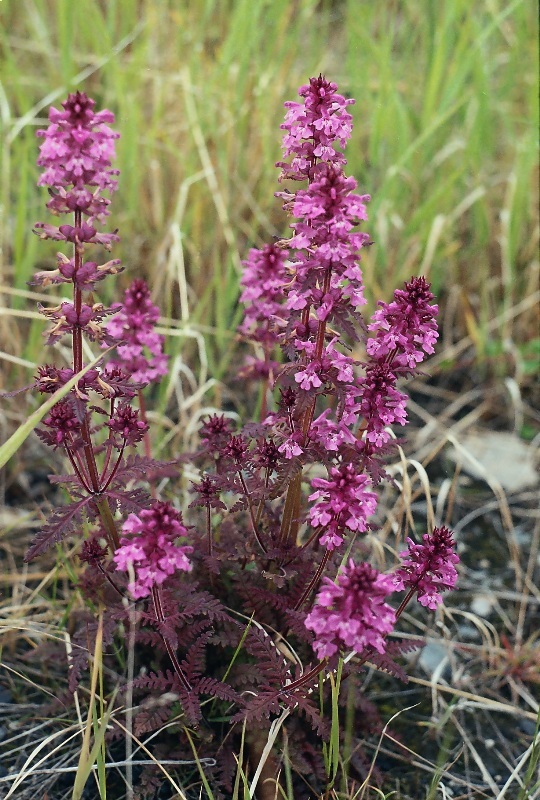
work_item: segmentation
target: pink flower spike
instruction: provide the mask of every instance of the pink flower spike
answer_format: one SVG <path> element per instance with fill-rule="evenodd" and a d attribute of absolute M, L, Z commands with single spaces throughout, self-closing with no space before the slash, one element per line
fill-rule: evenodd
<path fill-rule="evenodd" d="M 394 369 L 400 367 L 402 372 L 413 372 L 419 363 L 423 361 L 426 355 L 434 352 L 434 344 L 438 337 L 437 323 L 435 319 L 439 306 L 429 304 L 434 297 L 430 290 L 430 284 L 422 277 L 414 277 L 405 284 L 405 289 L 394 291 L 394 301 L 389 304 L 379 302 L 380 307 L 374 314 L 368 328 L 376 333 L 376 337 L 367 341 L 367 351 L 371 358 L 381 363 L 385 361 L 391 363 Z"/>
<path fill-rule="evenodd" d="M 434 609 L 442 602 L 441 591 L 451 589 L 455 586 L 458 576 L 454 565 L 460 561 L 459 556 L 454 552 L 455 542 L 452 537 L 452 531 L 444 527 L 434 529 L 432 534 L 423 534 L 423 544 L 417 544 L 411 538 L 407 539 L 409 547 L 407 551 L 400 552 L 402 563 L 393 576 L 394 585 L 397 590 L 410 589 L 416 589 L 418 600 L 424 606 Z"/>
<path fill-rule="evenodd" d="M 187 535 L 187 530 L 183 523 L 182 515 L 169 502 L 157 502 L 149 509 L 145 509 L 136 514 L 129 515 L 122 528 L 123 535 L 119 547 L 113 557 L 119 571 L 127 571 L 131 566 L 135 572 L 135 580 L 127 586 L 135 600 L 149 596 L 153 587 L 160 585 L 177 571 L 191 571 L 192 566 L 187 556 L 194 550 L 191 546 L 182 546 L 175 544 L 178 538 Z"/>
<path fill-rule="evenodd" d="M 116 358 L 111 363 L 120 366 L 132 376 L 133 381 L 145 385 L 158 380 L 167 373 L 167 364 L 168 358 L 163 352 L 164 337 L 155 333 L 154 327 L 159 317 L 159 308 L 151 302 L 149 288 L 143 279 L 135 279 L 125 292 L 123 306 L 106 325 L 108 335 L 123 342 L 117 349 Z"/>
<path fill-rule="evenodd" d="M 108 214 L 108 201 L 99 195 L 105 188 L 111 192 L 116 191 L 118 171 L 110 168 L 115 156 L 114 140 L 120 136 L 106 124 L 114 122 L 114 115 L 108 109 L 94 114 L 95 102 L 84 93 L 78 91 L 70 95 L 62 104 L 64 112 L 51 107 L 49 113 L 50 126 L 46 129 L 37 131 L 37 136 L 44 138 L 37 164 L 44 169 L 37 185 L 53 187 L 53 197 L 47 206 L 55 213 L 66 213 L 78 210 L 88 215 L 102 218 Z"/>
<path fill-rule="evenodd" d="M 329 531 L 324 531 L 320 543 L 330 549 L 335 549 L 338 538 L 343 538 L 345 529 L 362 532 L 367 531 L 367 520 L 375 511 L 378 497 L 370 489 L 372 485 L 368 477 L 362 474 L 357 474 L 352 464 L 343 464 L 330 470 L 330 480 L 315 478 L 310 484 L 317 490 L 309 496 L 309 502 L 319 500 L 310 510 L 310 522 L 313 527 L 330 527 Z"/>
<path fill-rule="evenodd" d="M 384 602 L 385 597 L 394 590 L 392 577 L 381 574 L 365 562 L 356 565 L 351 558 L 348 564 L 338 576 L 336 584 L 328 578 L 323 578 L 323 586 L 318 595 L 312 610 L 305 621 L 305 627 L 315 633 L 314 649 L 319 659 L 327 658 L 333 655 L 339 650 L 352 650 L 359 654 L 368 646 L 384 654 L 386 647 L 385 635 L 391 632 L 395 623 L 395 611 Z"/>

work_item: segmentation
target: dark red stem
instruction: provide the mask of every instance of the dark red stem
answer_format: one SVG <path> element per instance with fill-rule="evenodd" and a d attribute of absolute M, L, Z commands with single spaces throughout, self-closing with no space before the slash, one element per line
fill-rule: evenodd
<path fill-rule="evenodd" d="M 240 470 L 237 470 L 241 482 L 244 494 L 246 498 L 247 503 L 253 530 L 255 537 L 260 547 L 265 554 L 267 553 L 267 549 L 261 539 L 258 531 L 257 522 L 253 509 L 252 503 L 248 493 L 247 484 L 246 486 L 245 480 Z"/>
<path fill-rule="evenodd" d="M 298 610 L 302 605 L 309 595 L 314 587 L 318 582 L 327 563 L 329 559 L 331 550 L 326 550 L 322 558 L 318 568 L 315 574 L 305 590 L 304 591 L 301 597 L 294 607 L 294 610 Z"/>
<path fill-rule="evenodd" d="M 81 428 L 81 434 L 83 442 L 83 451 L 89 476 L 90 491 L 97 496 L 102 490 L 90 433 L 89 416 L 86 412 Z M 109 545 L 112 551 L 116 550 L 120 544 L 118 535 L 110 509 L 106 500 L 97 500 L 97 506 L 109 540 Z M 77 273 L 82 264 L 83 251 L 79 243 L 75 242 L 74 247 L 74 307 L 78 317 L 82 308 L 82 292 L 76 284 Z M 75 373 L 80 372 L 83 366 L 82 335 L 82 328 L 76 324 L 73 328 L 72 337 L 73 359 L 73 368 Z M 78 209 L 74 214 L 75 228 L 80 228 L 82 221 L 82 213 Z"/>
<path fill-rule="evenodd" d="M 186 677 L 176 654 L 167 638 L 159 630 L 159 632 L 167 650 L 169 657 L 177 675 L 185 691 L 191 692 L 192 688 Z M 154 586 L 152 588 L 152 596 L 158 622 L 163 623 L 165 620 L 161 600 L 160 592 L 158 587 Z"/>

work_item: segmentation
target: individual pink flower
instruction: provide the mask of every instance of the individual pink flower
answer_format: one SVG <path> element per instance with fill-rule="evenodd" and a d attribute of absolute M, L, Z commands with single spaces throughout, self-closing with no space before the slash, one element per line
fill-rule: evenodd
<path fill-rule="evenodd" d="M 154 328 L 159 316 L 159 308 L 151 302 L 149 289 L 144 279 L 135 279 L 125 292 L 123 304 L 115 315 L 106 325 L 107 333 L 116 340 L 124 342 L 118 346 L 116 358 L 110 363 L 119 365 L 130 374 L 136 383 L 147 384 L 158 380 L 167 373 L 167 364 L 168 358 L 163 352 L 164 337 L 155 333 Z"/>
<path fill-rule="evenodd" d="M 303 450 L 299 443 L 302 438 L 301 433 L 297 432 L 288 437 L 278 448 L 278 451 L 283 454 L 287 459 L 291 459 L 302 454 Z"/>
<path fill-rule="evenodd" d="M 332 452 L 338 452 L 341 445 L 346 444 L 355 446 L 356 438 L 347 425 L 343 418 L 337 421 L 328 418 L 333 411 L 327 408 L 314 420 L 309 429 L 309 438 L 319 444 L 325 449 Z M 352 420 L 356 422 L 356 414 Z"/>
<path fill-rule="evenodd" d="M 369 478 L 365 475 L 357 473 L 353 465 L 349 463 L 331 468 L 329 480 L 314 477 L 310 484 L 317 490 L 309 496 L 309 502 L 319 500 L 309 511 L 311 525 L 315 527 L 321 526 L 324 531 L 319 543 L 331 551 L 342 543 L 346 529 L 362 532 L 367 531 L 367 520 L 375 511 L 377 503 L 377 495 L 369 489 L 372 485 Z"/>
<path fill-rule="evenodd" d="M 392 577 L 381 574 L 365 562 L 356 565 L 351 558 L 348 564 L 338 576 L 336 583 L 325 577 L 312 610 L 305 620 L 305 627 L 315 633 L 314 649 L 319 659 L 328 658 L 341 649 L 353 650 L 358 653 L 369 647 L 383 654 L 386 648 L 385 635 L 391 632 L 395 623 L 395 611 L 384 602 L 385 597 L 394 590 Z"/>
<path fill-rule="evenodd" d="M 163 584 L 166 579 L 177 571 L 191 571 L 192 566 L 187 556 L 193 551 L 193 547 L 175 544 L 178 538 L 187 535 L 187 530 L 183 523 L 182 515 L 169 502 L 156 502 L 151 508 L 142 510 L 137 514 L 130 514 L 123 525 L 120 545 L 113 557 L 119 571 L 127 571 L 131 566 L 135 572 L 135 580 L 127 586 L 134 599 L 146 597 L 151 593 L 153 587 Z"/>
<path fill-rule="evenodd" d="M 394 575 L 394 585 L 397 590 L 410 589 L 416 589 L 419 602 L 424 606 L 434 609 L 442 602 L 441 591 L 451 589 L 455 586 L 458 576 L 454 565 L 460 561 L 459 556 L 454 552 L 455 542 L 452 537 L 452 531 L 444 527 L 434 529 L 432 534 L 423 534 L 423 544 L 416 544 L 411 538 L 407 538 L 408 550 L 401 552 L 402 564 L 396 571 Z"/>

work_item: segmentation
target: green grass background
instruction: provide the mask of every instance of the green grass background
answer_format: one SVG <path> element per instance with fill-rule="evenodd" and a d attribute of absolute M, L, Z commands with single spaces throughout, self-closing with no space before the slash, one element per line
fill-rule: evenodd
<path fill-rule="evenodd" d="M 12 360 L 3 363 L 19 383 L 25 369 L 12 366 L 13 356 L 32 361 L 43 359 L 40 321 L 17 316 L 35 308 L 35 300 L 24 294 L 34 269 L 54 262 L 55 243 L 43 243 L 30 233 L 35 220 L 49 220 L 45 190 L 36 188 L 37 128 L 45 126 L 49 104 L 59 105 L 69 91 L 82 88 L 117 115 L 120 189 L 113 199 L 111 225 L 119 227 L 123 242 L 114 251 L 129 268 L 116 284 L 104 286 L 102 300 L 118 299 L 118 288 L 135 276 L 147 276 L 164 315 L 204 334 L 210 373 L 223 378 L 233 356 L 240 268 L 249 248 L 286 233 L 288 223 L 276 197 L 283 101 L 295 98 L 298 86 L 320 72 L 337 81 L 341 91 L 356 98 L 353 135 L 347 150 L 348 170 L 372 197 L 368 229 L 376 244 L 363 259 L 370 302 L 389 297 L 396 285 L 413 274 L 428 274 L 445 307 L 447 324 L 457 331 L 472 333 L 480 354 L 492 339 L 524 341 L 534 336 L 534 303 L 526 304 L 538 284 L 537 143 L 537 3 L 524 0 L 384 0 L 197 0 L 1 0 L 0 5 L 0 114 L 1 136 L 0 233 L 1 349 Z M 486 325 L 498 315 L 502 322 L 494 330 Z M 181 336 L 169 348 L 182 348 Z"/>

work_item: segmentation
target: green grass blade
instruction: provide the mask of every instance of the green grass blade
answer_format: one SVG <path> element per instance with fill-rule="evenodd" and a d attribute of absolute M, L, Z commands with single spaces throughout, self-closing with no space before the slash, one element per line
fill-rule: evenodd
<path fill-rule="evenodd" d="M 97 357 L 69 380 L 66 384 L 49 397 L 49 399 L 33 412 L 29 417 L 9 438 L 0 448 L 0 468 L 2 468 L 17 451 L 22 445 L 26 439 L 47 413 L 54 405 L 71 391 L 85 374 L 99 363 L 107 353 L 114 348 L 110 348 Z"/>

